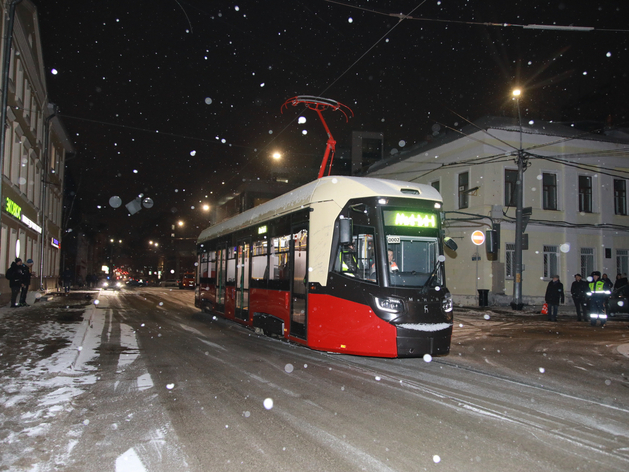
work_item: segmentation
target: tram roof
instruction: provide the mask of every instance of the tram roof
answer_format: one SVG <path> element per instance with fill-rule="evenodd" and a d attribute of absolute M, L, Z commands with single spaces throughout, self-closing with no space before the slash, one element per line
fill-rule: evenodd
<path fill-rule="evenodd" d="M 199 243 L 245 228 L 256 225 L 299 209 L 308 207 L 313 203 L 329 201 L 334 201 L 341 208 L 352 198 L 373 196 L 386 197 L 403 197 L 412 199 L 431 200 L 442 202 L 442 198 L 438 191 L 429 185 L 394 180 L 360 177 L 338 176 L 330 176 L 318 179 L 215 225 L 209 227 L 202 231 L 197 241 Z M 409 189 L 418 190 L 419 194 L 403 193 L 402 189 Z"/>

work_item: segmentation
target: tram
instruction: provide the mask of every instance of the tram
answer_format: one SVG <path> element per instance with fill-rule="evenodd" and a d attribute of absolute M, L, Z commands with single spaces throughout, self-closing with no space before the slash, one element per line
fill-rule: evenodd
<path fill-rule="evenodd" d="M 316 350 L 374 357 L 419 357 L 426 354 L 443 355 L 449 353 L 453 322 L 453 299 L 445 284 L 443 244 L 456 251 L 455 241 L 443 237 L 440 193 L 431 186 L 382 179 L 328 175 L 202 231 L 197 241 L 198 263 L 195 305 L 205 311 L 219 315 L 268 335 L 274 335 Z"/>

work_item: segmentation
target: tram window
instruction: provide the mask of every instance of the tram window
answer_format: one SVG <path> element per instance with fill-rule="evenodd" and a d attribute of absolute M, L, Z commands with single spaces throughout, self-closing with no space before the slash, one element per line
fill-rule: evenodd
<path fill-rule="evenodd" d="M 438 247 L 436 238 L 428 238 L 392 235 L 387 235 L 387 252 L 392 254 L 392 261 L 390 264 L 389 276 L 391 285 L 398 286 L 422 287 L 428 282 L 433 271 L 438 283 L 441 283 L 442 276 L 439 265 L 437 265 Z"/>
<path fill-rule="evenodd" d="M 259 241 L 255 241 L 252 246 L 252 258 L 251 279 L 252 287 L 257 288 L 264 288 L 269 277 L 268 264 L 268 258 L 267 254 L 268 250 L 268 240 L 261 240 Z"/>
<path fill-rule="evenodd" d="M 226 284 L 235 284 L 235 263 L 236 247 L 229 247 L 227 250 L 227 269 Z"/>
<path fill-rule="evenodd" d="M 208 271 L 209 257 L 209 253 L 203 253 L 199 255 L 199 269 L 198 271 L 200 278 L 209 278 Z"/>
<path fill-rule="evenodd" d="M 365 226 L 354 225 L 352 239 L 352 243 L 348 245 L 343 245 L 339 244 L 334 270 L 348 276 L 371 282 L 377 282 L 377 264 L 375 254 L 375 247 L 374 228 Z"/>
<path fill-rule="evenodd" d="M 284 290 L 289 290 L 290 284 L 289 272 L 290 268 L 289 262 L 290 252 L 290 245 L 291 235 L 272 238 L 272 245 L 270 249 L 269 266 L 269 288 Z"/>
<path fill-rule="evenodd" d="M 217 278 L 216 277 L 216 251 L 211 251 L 209 254 L 209 277 L 213 279 Z"/>
<path fill-rule="evenodd" d="M 203 253 L 199 255 L 198 271 L 199 283 L 212 283 L 212 279 L 210 278 L 211 268 L 210 270 L 211 264 L 210 260 L 212 256 L 215 256 L 215 252 L 213 251 L 208 253 Z"/>

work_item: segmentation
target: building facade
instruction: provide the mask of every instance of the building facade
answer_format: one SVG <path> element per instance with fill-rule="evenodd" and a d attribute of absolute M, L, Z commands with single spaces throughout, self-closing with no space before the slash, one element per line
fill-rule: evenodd
<path fill-rule="evenodd" d="M 575 274 L 589 275 L 594 269 L 608 274 L 612 282 L 618 273 L 629 273 L 629 215 L 627 207 L 627 187 L 629 180 L 629 135 L 617 132 L 585 133 L 571 127 L 552 123 L 528 123 L 520 127 L 517 121 L 504 118 L 485 118 L 457 132 L 438 136 L 434 140 L 377 163 L 369 169 L 367 176 L 402 180 L 428 184 L 438 189 L 443 196 L 447 236 L 454 238 L 459 248 L 457 252 L 447 254 L 447 282 L 456 303 L 469 306 L 479 301 L 479 290 L 488 290 L 488 304 L 507 305 L 513 300 L 515 241 L 515 187 L 517 179 L 517 155 L 521 149 L 526 161 L 523 185 L 524 207 L 530 207 L 531 214 L 525 229 L 525 243 L 523 252 L 522 301 L 526 304 L 542 304 L 547 284 L 554 275 L 559 275 L 568 293 Z M 472 232 L 499 228 L 499 249 L 496 255 L 488 254 L 484 245 L 476 246 L 472 240 Z"/>
<path fill-rule="evenodd" d="M 7 102 L 2 155 L 0 262 L 0 303 L 6 303 L 10 297 L 8 282 L 4 276 L 12 261 L 18 256 L 25 261 L 32 258 L 34 276 L 31 282 L 30 290 L 49 290 L 57 287 L 59 272 L 60 249 L 62 238 L 62 200 L 64 171 L 66 155 L 73 152 L 73 147 L 49 99 L 47 91 L 36 7 L 29 0 L 24 0 L 16 4 L 12 23 L 9 16 L 11 1 L 2 1 L 2 43 L 0 50 L 3 75 L 7 80 L 0 85 L 7 93 Z M 12 39 L 8 58 L 5 52 L 7 37 Z"/>

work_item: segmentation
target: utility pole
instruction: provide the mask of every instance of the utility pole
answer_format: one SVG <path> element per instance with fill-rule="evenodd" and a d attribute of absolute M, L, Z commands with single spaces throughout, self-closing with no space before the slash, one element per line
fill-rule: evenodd
<path fill-rule="evenodd" d="M 522 148 L 522 125 L 519 98 L 521 93 L 521 89 L 514 89 L 513 94 L 517 107 L 520 138 L 520 143 L 517 155 L 517 159 L 518 171 L 516 185 L 516 214 L 515 237 L 514 274 L 514 279 L 513 300 L 510 306 L 515 310 L 522 310 L 523 305 L 522 298 L 522 278 L 523 266 L 522 262 L 523 242 L 523 235 L 525 228 L 523 201 L 523 182 L 524 172 L 527 166 L 526 158 Z"/>

